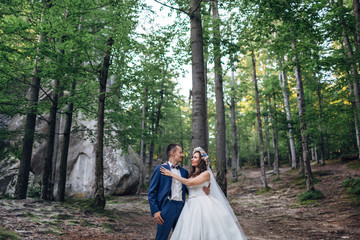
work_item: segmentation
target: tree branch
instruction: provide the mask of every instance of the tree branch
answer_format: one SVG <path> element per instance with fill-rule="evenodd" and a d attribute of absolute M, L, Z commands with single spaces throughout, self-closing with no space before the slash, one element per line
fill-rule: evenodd
<path fill-rule="evenodd" d="M 182 12 L 188 15 L 189 17 L 190 15 L 190 14 L 184 10 L 182 9 L 176 8 L 168 5 L 157 0 L 153 0 L 156 2 L 164 6 L 172 9 L 175 10 Z"/>
<path fill-rule="evenodd" d="M 195 12 L 197 11 L 200 6 L 200 5 L 202 2 L 202 0 L 200 0 L 197 6 L 193 11 L 188 13 L 189 17 L 190 16 Z"/>

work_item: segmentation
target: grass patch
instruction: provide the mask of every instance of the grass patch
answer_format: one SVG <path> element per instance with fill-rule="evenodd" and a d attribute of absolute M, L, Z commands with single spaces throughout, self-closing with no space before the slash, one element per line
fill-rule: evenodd
<path fill-rule="evenodd" d="M 299 195 L 298 198 L 298 199 L 300 202 L 304 202 L 310 200 L 318 200 L 324 198 L 324 196 L 322 192 L 317 190 L 313 190 L 315 191 L 308 191 Z"/>
<path fill-rule="evenodd" d="M 81 219 L 80 222 L 80 226 L 85 227 L 96 227 L 96 225 L 87 221 L 88 220 Z"/>
<path fill-rule="evenodd" d="M 356 207 L 360 207 L 360 196 L 358 195 L 351 195 L 350 197 L 349 195 L 350 204 L 351 206 Z"/>
<path fill-rule="evenodd" d="M 68 220 L 72 218 L 72 216 L 67 214 L 59 214 L 54 217 L 54 218 L 58 220 Z"/>
<path fill-rule="evenodd" d="M 40 218 L 38 216 L 30 212 L 25 212 L 25 216 L 26 216 L 31 219 L 33 220 L 37 220 Z"/>
<path fill-rule="evenodd" d="M 305 189 L 306 187 L 306 180 L 305 176 L 300 175 L 298 176 L 291 181 L 291 185 L 292 184 L 299 187 L 301 189 Z M 320 183 L 321 181 L 313 175 L 313 183 L 316 184 Z"/>
<path fill-rule="evenodd" d="M 345 180 L 342 184 L 343 189 L 350 195 L 349 198 L 351 205 L 356 206 L 360 206 L 360 179 L 358 178 L 353 178 L 349 177 L 349 178 Z"/>
<path fill-rule="evenodd" d="M 360 169 L 360 161 L 358 160 L 354 160 L 356 161 L 349 162 L 347 165 L 350 169 L 355 170 L 356 170 Z"/>
<path fill-rule="evenodd" d="M 356 195 L 360 195 L 360 179 L 358 178 L 352 178 L 350 177 L 342 183 L 342 187 L 346 190 L 347 193 Z"/>
<path fill-rule="evenodd" d="M 80 225 L 80 221 L 78 220 L 71 220 L 66 222 L 68 223 L 66 224 L 71 225 Z"/>
<path fill-rule="evenodd" d="M 63 235 L 62 229 L 58 227 L 53 227 L 51 226 L 49 230 L 45 232 L 48 234 L 50 234 L 58 236 Z"/>
<path fill-rule="evenodd" d="M 19 235 L 18 234 L 14 232 L 1 227 L 0 228 L 0 239 L 9 240 L 15 240 L 20 239 Z"/>
<path fill-rule="evenodd" d="M 270 187 L 265 187 L 267 188 L 259 188 L 258 191 L 257 190 L 255 194 L 260 195 L 268 193 L 272 191 Z"/>
<path fill-rule="evenodd" d="M 278 177 L 274 179 L 273 182 L 281 182 L 281 179 L 282 178 Z"/>
<path fill-rule="evenodd" d="M 114 230 L 115 229 L 113 224 L 107 223 L 101 223 L 101 227 L 103 227 L 106 231 L 107 232 L 113 232 Z"/>
<path fill-rule="evenodd" d="M 0 199 L 3 200 L 13 200 L 14 198 L 14 197 L 8 194 L 3 194 L 5 195 L 0 195 Z"/>
<path fill-rule="evenodd" d="M 67 199 L 65 202 L 66 206 L 72 208 L 70 207 L 80 208 L 82 210 L 93 210 L 92 206 L 93 202 L 93 199 Z"/>

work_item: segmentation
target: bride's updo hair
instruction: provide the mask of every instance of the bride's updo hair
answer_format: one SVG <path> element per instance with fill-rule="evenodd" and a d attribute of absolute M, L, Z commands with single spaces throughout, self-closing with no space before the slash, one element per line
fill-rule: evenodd
<path fill-rule="evenodd" d="M 207 166 L 206 162 L 202 157 L 200 151 L 195 151 L 193 154 L 193 155 L 197 153 L 199 153 L 200 157 L 199 167 L 198 165 L 199 170 L 198 172 L 194 172 L 196 171 L 196 168 L 192 166 L 191 165 L 190 175 L 189 173 L 189 178 L 191 177 L 195 177 L 199 175 L 203 172 L 207 170 Z"/>

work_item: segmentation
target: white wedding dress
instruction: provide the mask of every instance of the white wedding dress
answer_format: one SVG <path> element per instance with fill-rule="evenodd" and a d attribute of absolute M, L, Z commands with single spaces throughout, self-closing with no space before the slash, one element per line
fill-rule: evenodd
<path fill-rule="evenodd" d="M 203 190 L 203 186 L 208 186 L 209 182 L 194 186 L 188 187 L 189 193 L 189 197 L 185 204 L 174 230 L 171 236 L 171 240 L 241 240 L 246 238 L 226 198 L 223 194 L 218 192 L 219 188 L 210 170 L 211 180 L 210 195 L 206 195 Z M 224 196 L 217 196 L 222 194 Z"/>

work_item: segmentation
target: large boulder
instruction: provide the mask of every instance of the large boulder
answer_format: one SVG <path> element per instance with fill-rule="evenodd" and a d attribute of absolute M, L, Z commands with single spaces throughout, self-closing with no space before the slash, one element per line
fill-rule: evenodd
<path fill-rule="evenodd" d="M 70 141 L 67 166 L 67 179 L 65 192 L 66 196 L 83 197 L 94 197 L 95 185 L 95 170 L 96 142 L 93 141 L 84 130 L 92 130 L 96 129 L 96 121 L 83 119 L 80 114 L 77 120 L 77 124 L 81 131 L 76 131 L 72 133 Z M 105 194 L 114 195 L 122 195 L 135 193 L 139 182 L 139 157 L 130 147 L 126 152 L 111 143 L 104 147 L 104 180 Z M 46 150 L 46 141 L 44 140 L 35 142 L 33 150 L 31 165 L 31 171 L 37 176 L 41 176 Z M 61 155 L 61 148 L 63 140 L 63 135 L 61 134 L 58 137 L 59 143 L 57 147 L 56 171 L 54 193 L 56 195 L 58 178 L 58 171 Z M 9 130 L 19 130 L 23 128 L 24 117 L 14 117 L 9 125 Z M 37 118 L 36 132 L 40 134 L 46 134 L 48 126 L 44 120 Z M 0 179 L 9 184 L 14 181 L 15 173 L 10 176 L 6 176 L 0 173 Z M 65 119 L 61 119 L 59 129 L 62 134 L 64 127 Z M 0 194 L 9 192 L 0 188 Z M 11 168 L 18 170 L 18 165 Z"/>

